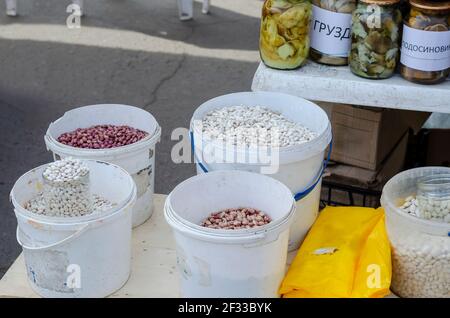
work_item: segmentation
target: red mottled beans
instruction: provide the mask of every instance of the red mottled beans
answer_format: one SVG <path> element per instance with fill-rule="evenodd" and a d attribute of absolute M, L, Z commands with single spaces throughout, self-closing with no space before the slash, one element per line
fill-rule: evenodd
<path fill-rule="evenodd" d="M 271 218 L 267 215 L 259 210 L 250 208 L 237 208 L 235 209 L 228 209 L 221 211 L 213 213 L 204 220 L 201 224 L 201 226 L 209 228 L 218 229 L 243 229 L 256 227 L 265 225 L 271 222 Z"/>
<path fill-rule="evenodd" d="M 58 138 L 59 142 L 66 145 L 79 148 L 96 149 L 114 148 L 132 144 L 141 140 L 147 136 L 147 132 L 124 125 L 120 126 L 110 125 L 97 125 L 87 128 L 79 128 L 73 131 L 61 134 Z"/>

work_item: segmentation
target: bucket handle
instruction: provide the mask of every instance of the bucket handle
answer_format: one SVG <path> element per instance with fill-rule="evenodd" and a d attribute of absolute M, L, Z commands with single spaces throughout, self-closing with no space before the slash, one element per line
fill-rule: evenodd
<path fill-rule="evenodd" d="M 295 201 L 299 201 L 305 197 L 314 189 L 321 179 L 328 164 L 329 163 L 332 150 L 332 143 L 333 141 L 332 138 L 329 144 L 329 148 L 326 159 L 324 161 L 318 173 L 314 179 L 313 183 L 310 186 L 303 190 L 295 194 L 294 197 Z M 202 163 L 198 158 L 196 154 L 194 142 L 194 136 L 192 131 L 190 131 L 190 134 L 191 146 L 194 157 L 195 160 L 204 173 L 208 173 L 208 170 L 205 164 Z"/>
<path fill-rule="evenodd" d="M 28 246 L 24 243 L 20 237 L 20 233 L 22 232 L 19 227 L 20 226 L 17 226 L 16 235 L 17 241 L 21 247 L 28 250 L 37 251 L 41 251 L 46 250 L 57 247 L 64 244 L 69 242 L 78 237 L 85 232 L 90 226 L 89 222 L 83 226 L 75 232 L 69 236 L 55 243 L 53 243 L 49 245 L 36 247 Z"/>
<path fill-rule="evenodd" d="M 274 237 L 268 241 L 263 242 L 259 241 L 249 243 L 244 245 L 245 248 L 252 248 L 269 244 L 273 242 L 278 240 L 281 233 L 277 234 L 279 235 L 274 235 Z M 290 214 L 292 214 L 295 209 L 295 204 L 293 204 Z M 262 238 L 265 238 L 267 235 L 268 234 L 263 234 Z"/>

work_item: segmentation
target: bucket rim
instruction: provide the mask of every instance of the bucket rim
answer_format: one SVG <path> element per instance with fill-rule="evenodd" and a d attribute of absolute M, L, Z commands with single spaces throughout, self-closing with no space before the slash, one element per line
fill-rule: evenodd
<path fill-rule="evenodd" d="M 260 234 L 268 233 L 274 231 L 280 227 L 292 221 L 296 210 L 296 204 L 291 191 L 281 182 L 273 178 L 261 174 L 237 170 L 221 170 L 217 171 L 213 171 L 205 174 L 196 175 L 178 184 L 167 197 L 164 206 L 164 213 L 167 221 L 173 228 L 176 223 L 176 229 L 180 231 L 180 227 L 190 231 L 192 235 L 197 234 L 201 236 L 205 235 L 219 239 L 226 239 L 233 238 L 237 239 L 256 238 Z M 171 202 L 172 194 L 179 188 L 197 180 L 204 178 L 208 178 L 212 175 L 220 175 L 218 174 L 254 175 L 263 178 L 267 178 L 272 182 L 282 186 L 291 199 L 292 201 L 290 211 L 280 218 L 262 226 L 259 226 L 247 229 L 228 230 L 218 229 L 210 229 L 191 222 L 178 215 L 171 206 Z"/>
<path fill-rule="evenodd" d="M 137 194 L 136 186 L 130 174 L 126 170 L 119 166 L 111 163 L 92 159 L 82 159 L 85 161 L 108 165 L 120 170 L 130 180 L 132 187 L 130 193 L 124 200 L 107 211 L 101 212 L 94 212 L 87 215 L 75 217 L 56 217 L 41 215 L 30 211 L 24 208 L 22 204 L 17 201 L 14 195 L 14 192 L 17 188 L 22 180 L 28 175 L 35 172 L 37 170 L 45 168 L 52 163 L 47 163 L 34 168 L 21 175 L 16 181 L 13 186 L 10 193 L 10 201 L 14 207 L 14 212 L 16 215 L 38 223 L 49 225 L 79 225 L 94 222 L 111 217 L 121 211 L 134 200 Z"/>
<path fill-rule="evenodd" d="M 91 104 L 93 105 L 82 106 L 69 110 L 56 120 L 50 123 L 44 137 L 48 150 L 66 153 L 68 152 L 75 151 L 83 155 L 94 157 L 99 157 L 107 155 L 111 155 L 126 154 L 132 151 L 135 151 L 155 145 L 160 139 L 162 130 L 161 127 L 154 116 L 150 112 L 135 106 L 120 104 Z M 155 124 L 155 128 L 152 132 L 148 132 L 148 136 L 134 143 L 128 145 L 112 148 L 92 149 L 86 148 L 82 148 L 66 145 L 60 142 L 52 135 L 50 131 L 53 125 L 62 120 L 65 115 L 71 112 L 77 111 L 83 111 L 83 109 L 94 107 L 109 107 L 112 105 L 121 107 L 132 108 L 146 113 L 150 115 Z M 104 124 L 106 123 L 98 123 L 98 125 Z"/>
<path fill-rule="evenodd" d="M 252 91 L 242 91 L 233 93 L 221 95 L 203 102 L 193 113 L 190 123 L 190 131 L 197 135 L 202 132 L 194 124 L 194 120 L 200 120 L 200 119 L 195 118 L 200 110 L 207 104 L 211 102 L 222 98 L 231 96 L 256 95 L 284 96 L 288 98 L 296 99 L 315 108 L 318 112 L 322 114 L 323 118 L 327 120 L 327 127 L 316 137 L 309 141 L 294 145 L 282 147 L 267 147 L 270 149 L 275 149 L 281 153 L 287 154 L 292 152 L 303 151 L 316 145 L 323 144 L 323 150 L 326 149 L 332 138 L 331 124 L 327 114 L 320 106 L 306 99 L 293 95 L 279 92 L 261 91 L 254 92 Z M 233 145 L 230 148 L 227 144 L 226 148 L 232 150 L 237 153 L 256 153 L 260 147 L 256 147 L 256 149 L 252 149 L 253 147 Z M 203 138 L 202 140 L 207 143 L 212 145 L 217 149 L 224 150 L 223 144 L 216 139 Z M 222 107 L 218 107 L 218 109 L 234 105 L 223 105 Z M 200 150 L 202 149 L 196 146 L 195 148 Z"/>
<path fill-rule="evenodd" d="M 438 166 L 429 166 L 425 167 L 422 167 L 405 170 L 392 177 L 383 187 L 382 194 L 380 201 L 387 214 L 392 214 L 411 224 L 413 224 L 415 228 L 420 228 L 423 232 L 435 235 L 442 232 L 442 235 L 446 236 L 450 236 L 450 223 L 436 221 L 419 218 L 404 212 L 392 202 L 392 198 L 389 191 L 393 186 L 393 185 L 414 172 L 422 172 L 430 171 L 433 169 L 438 169 L 450 173 L 450 168 Z"/>

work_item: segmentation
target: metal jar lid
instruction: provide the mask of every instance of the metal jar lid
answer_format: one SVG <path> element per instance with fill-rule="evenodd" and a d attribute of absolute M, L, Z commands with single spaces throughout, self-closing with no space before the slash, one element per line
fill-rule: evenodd
<path fill-rule="evenodd" d="M 368 4 L 375 4 L 384 6 L 385 5 L 392 5 L 396 4 L 400 2 L 400 0 L 361 0 L 359 1 Z"/>
<path fill-rule="evenodd" d="M 413 0 L 409 0 L 409 2 L 411 6 L 416 8 L 421 9 L 432 11 L 450 11 L 450 1 L 439 1 Z"/>

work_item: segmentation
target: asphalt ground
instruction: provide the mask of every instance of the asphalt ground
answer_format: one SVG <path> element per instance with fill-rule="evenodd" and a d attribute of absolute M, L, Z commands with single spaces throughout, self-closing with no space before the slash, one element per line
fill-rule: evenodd
<path fill-rule="evenodd" d="M 102 103 L 118 103 L 138 106 L 151 112 L 162 127 L 162 138 L 156 149 L 155 192 L 167 194 L 180 182 L 193 175 L 195 171 L 193 164 L 174 164 L 171 159 L 171 149 L 178 142 L 171 139 L 172 131 L 179 127 L 187 128 L 193 111 L 205 100 L 227 93 L 250 90 L 251 81 L 259 61 L 258 50 L 259 18 L 262 1 L 258 0 L 212 0 L 211 14 L 205 15 L 200 14 L 201 3 L 196 1 L 194 20 L 186 22 L 178 21 L 176 0 L 106 0 L 86 1 L 86 16 L 81 19 L 81 29 L 68 29 L 66 8 L 70 1 L 52 0 L 19 1 L 19 17 L 9 17 L 5 15 L 4 1 L 0 1 L 0 124 L 2 131 L 0 141 L 0 278 L 20 252 L 15 236 L 17 222 L 8 196 L 13 184 L 26 171 L 52 160 L 51 154 L 46 150 L 43 137 L 50 122 L 63 115 L 64 111 L 81 106 Z"/>

